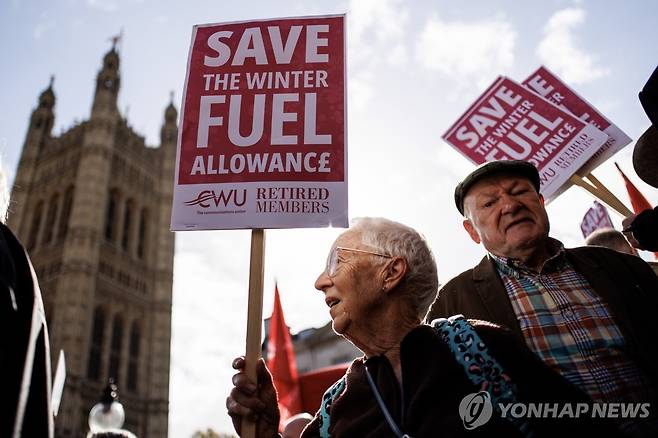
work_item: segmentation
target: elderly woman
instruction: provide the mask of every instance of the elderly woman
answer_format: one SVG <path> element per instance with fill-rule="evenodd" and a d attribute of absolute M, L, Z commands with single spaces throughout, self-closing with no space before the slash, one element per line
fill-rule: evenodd
<path fill-rule="evenodd" d="M 489 436 L 517 436 L 526 434 L 531 426 L 536 434 L 558 434 L 562 426 L 572 434 L 584 425 L 589 433 L 597 428 L 574 419 L 561 424 L 553 420 L 520 425 L 495 414 L 481 426 L 471 418 L 460 418 L 460 404 L 465 397 L 482 389 L 473 383 L 438 330 L 422 322 L 438 290 L 436 263 L 424 238 L 411 228 L 385 219 L 364 218 L 338 237 L 330 251 L 325 269 L 316 280 L 315 287 L 322 293 L 332 319 L 334 331 L 349 340 L 364 353 L 364 357 L 354 360 L 341 382 L 325 394 L 322 408 L 304 430 L 302 437 L 330 436 L 339 437 L 383 437 L 407 435 L 413 437 L 453 436 L 480 432 Z M 488 323 L 473 322 L 479 336 L 504 370 L 504 379 L 513 381 L 518 388 L 516 401 L 589 401 L 585 396 L 548 369 L 522 345 L 518 344 L 504 329 Z M 239 434 L 243 415 L 257 422 L 257 437 L 276 437 L 279 418 L 275 391 L 271 378 L 262 360 L 258 364 L 258 385 L 250 381 L 243 372 L 244 358 L 237 358 L 232 366 L 240 371 L 233 379 L 234 388 L 227 400 L 227 409 Z"/>

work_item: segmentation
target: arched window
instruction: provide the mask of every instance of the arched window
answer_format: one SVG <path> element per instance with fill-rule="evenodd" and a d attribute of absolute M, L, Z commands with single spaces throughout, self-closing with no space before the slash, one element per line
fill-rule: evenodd
<path fill-rule="evenodd" d="M 59 202 L 59 198 L 58 194 L 54 194 L 51 198 L 50 203 L 48 209 L 47 216 L 44 233 L 43 244 L 47 244 L 51 242 L 53 235 L 55 223 L 56 216 Z"/>
<path fill-rule="evenodd" d="M 36 206 L 34 210 L 28 238 L 27 250 L 29 251 L 35 248 L 37 243 L 40 225 L 42 217 L 43 209 L 43 201 L 39 201 Z"/>
<path fill-rule="evenodd" d="M 140 342 L 141 334 L 139 325 L 137 321 L 134 321 L 132 325 L 130 335 L 128 368 L 127 383 L 128 390 L 137 391 L 138 373 Z"/>
<path fill-rule="evenodd" d="M 134 208 L 134 200 L 130 199 L 126 201 L 124 213 L 123 229 L 121 245 L 124 250 L 128 250 L 130 239 L 131 241 L 132 216 L 132 212 Z"/>
<path fill-rule="evenodd" d="M 105 238 L 109 241 L 113 241 L 115 237 L 116 233 L 116 219 L 118 199 L 118 191 L 114 189 L 110 191 L 106 210 L 105 233 Z"/>
<path fill-rule="evenodd" d="M 100 369 L 102 348 L 105 323 L 105 312 L 99 307 L 95 309 L 92 329 L 92 333 L 87 374 L 88 378 L 95 380 L 100 380 Z"/>
<path fill-rule="evenodd" d="M 120 316 L 115 316 L 113 323 L 111 343 L 110 346 L 109 371 L 109 378 L 113 378 L 118 384 L 119 380 L 119 369 L 123 336 L 123 322 Z"/>
<path fill-rule="evenodd" d="M 148 216 L 148 212 L 145 207 L 141 212 L 139 226 L 139 231 L 137 251 L 137 256 L 142 260 L 146 251 L 145 245 L 146 243 L 147 226 Z"/>
<path fill-rule="evenodd" d="M 61 211 L 57 234 L 58 240 L 62 240 L 66 236 L 68 229 L 68 223 L 70 216 L 73 200 L 74 186 L 69 186 L 66 191 L 63 199 L 63 203 Z"/>

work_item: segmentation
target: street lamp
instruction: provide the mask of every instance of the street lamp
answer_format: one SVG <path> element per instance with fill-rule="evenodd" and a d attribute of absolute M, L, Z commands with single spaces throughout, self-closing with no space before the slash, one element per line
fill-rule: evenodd
<path fill-rule="evenodd" d="M 99 402 L 93 406 L 90 412 L 88 421 L 91 432 L 98 432 L 121 429 L 125 419 L 125 414 L 123 406 L 118 400 L 118 390 L 117 386 L 111 378 Z"/>

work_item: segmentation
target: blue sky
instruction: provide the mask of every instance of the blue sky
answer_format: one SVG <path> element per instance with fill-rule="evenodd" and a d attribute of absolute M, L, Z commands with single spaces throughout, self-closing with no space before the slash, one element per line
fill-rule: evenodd
<path fill-rule="evenodd" d="M 350 216 L 384 216 L 414 226 L 426 235 L 436 255 L 441 282 L 476 264 L 484 250 L 468 239 L 452 201 L 453 187 L 473 166 L 441 140 L 441 135 L 500 73 L 520 81 L 544 63 L 635 140 L 649 124 L 636 95 L 658 63 L 657 3 L 653 2 L 573 1 L 407 1 L 394 0 L 191 2 L 136 0 L 7 0 L 0 5 L 0 49 L 5 61 L 0 72 L 0 147 L 3 163 L 13 179 L 29 116 L 52 73 L 55 77 L 56 109 L 55 135 L 89 116 L 95 79 L 103 55 L 110 47 L 109 38 L 123 29 L 124 37 L 120 47 L 122 83 L 118 105 L 136 131 L 145 136 L 148 144 L 155 145 L 171 89 L 178 107 L 181 97 L 191 30 L 194 24 L 303 15 L 348 13 L 348 127 Z M 232 430 L 223 404 L 230 384 L 230 360 L 244 350 L 249 231 L 179 232 L 176 243 L 170 407 L 170 436 L 187 437 L 198 429 Z M 274 278 L 278 279 L 286 318 L 294 331 L 328 322 L 327 309 L 312 285 L 339 230 L 304 230 L 268 231 L 264 315 L 271 312 Z M 549 206 L 553 235 L 571 247 L 582 243 L 578 223 L 593 200 L 580 189 L 571 188 Z M 624 187 L 611 162 L 616 160 L 654 204 L 658 203 L 658 190 L 641 183 L 631 170 L 632 143 L 594 173 L 627 203 Z"/>

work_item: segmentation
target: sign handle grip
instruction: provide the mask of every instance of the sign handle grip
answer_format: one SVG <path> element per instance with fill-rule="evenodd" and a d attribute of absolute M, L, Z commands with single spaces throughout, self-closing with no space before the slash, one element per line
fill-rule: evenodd
<path fill-rule="evenodd" d="M 246 342 L 245 367 L 246 374 L 252 382 L 257 382 L 257 362 L 261 356 L 261 332 L 263 297 L 265 234 L 263 229 L 252 229 L 251 240 L 248 310 Z M 241 430 L 241 438 L 256 438 L 256 423 L 249 420 L 245 417 L 242 421 Z"/>
<path fill-rule="evenodd" d="M 592 174 L 588 174 L 587 178 L 593 183 L 591 184 L 586 181 L 578 175 L 574 175 L 569 179 L 572 183 L 585 189 L 596 198 L 600 200 L 606 204 L 619 214 L 624 217 L 630 216 L 632 213 L 624 204 L 597 179 Z"/>

